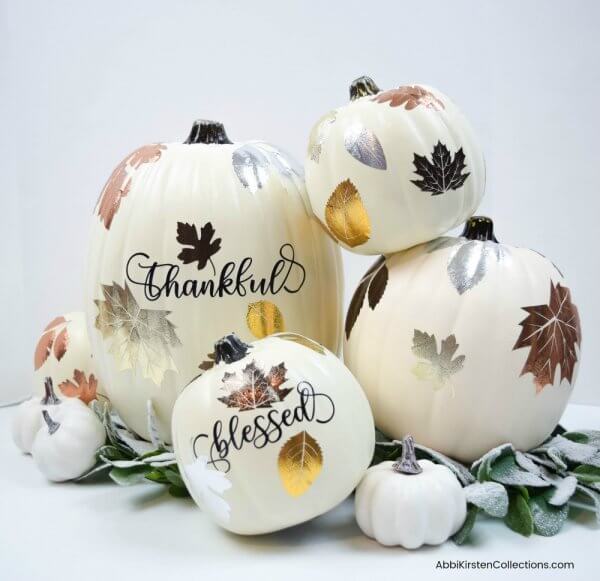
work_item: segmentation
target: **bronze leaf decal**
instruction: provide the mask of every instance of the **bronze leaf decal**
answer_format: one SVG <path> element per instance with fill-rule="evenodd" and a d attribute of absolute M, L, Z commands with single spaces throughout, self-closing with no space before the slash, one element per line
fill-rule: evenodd
<path fill-rule="evenodd" d="M 288 439 L 281 449 L 278 458 L 278 468 L 280 477 L 285 490 L 290 496 L 297 497 L 302 495 L 309 489 L 321 472 L 323 464 L 323 455 L 320 445 L 308 432 L 303 431 Z"/>
<path fill-rule="evenodd" d="M 76 397 L 86 404 L 89 403 L 97 398 L 97 380 L 93 374 L 90 374 L 88 379 L 83 371 L 75 369 L 73 375 L 73 379 L 64 381 L 59 384 L 59 388 L 62 394 L 68 397 Z"/>
<path fill-rule="evenodd" d="M 62 315 L 52 320 L 45 328 L 37 343 L 34 355 L 34 369 L 38 370 L 46 361 L 52 352 L 55 358 L 60 361 L 67 351 L 69 338 L 67 329 L 68 321 Z"/>

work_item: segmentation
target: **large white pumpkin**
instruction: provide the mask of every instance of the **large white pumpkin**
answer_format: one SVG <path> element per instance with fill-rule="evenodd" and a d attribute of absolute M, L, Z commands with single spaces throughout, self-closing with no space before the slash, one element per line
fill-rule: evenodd
<path fill-rule="evenodd" d="M 262 534 L 292 526 L 324 513 L 345 499 L 359 482 L 371 461 L 374 445 L 374 423 L 367 399 L 354 377 L 335 355 L 310 339 L 296 334 L 283 332 L 247 345 L 231 334 L 215 344 L 217 364 L 189 385 L 178 398 L 173 413 L 173 444 L 179 467 L 187 487 L 197 504 L 222 527 L 239 534 Z"/>
<path fill-rule="evenodd" d="M 378 428 L 396 439 L 410 432 L 417 442 L 467 463 L 500 444 L 511 441 L 518 449 L 527 450 L 541 443 L 557 424 L 572 392 L 580 360 L 581 333 L 578 312 L 559 270 L 548 259 L 531 250 L 496 243 L 489 218 L 471 218 L 461 238 L 444 237 L 378 261 L 362 280 L 352 300 L 346 319 L 345 361 L 367 393 Z"/>
<path fill-rule="evenodd" d="M 116 168 L 102 192 L 93 220 L 86 289 L 86 304 L 90 336 L 101 377 L 111 402 L 130 428 L 147 438 L 146 401 L 153 400 L 163 438 L 169 438 L 171 409 L 180 390 L 210 362 L 214 338 L 235 330 L 246 341 L 278 331 L 299 331 L 337 351 L 341 337 L 340 300 L 342 271 L 339 251 L 311 214 L 302 176 L 292 160 L 273 147 L 262 142 L 230 143 L 220 123 L 196 122 L 186 143 L 152 144 L 136 150 Z"/>
<path fill-rule="evenodd" d="M 475 212 L 484 193 L 485 179 L 484 159 L 470 125 L 455 105 L 447 96 L 433 88 L 422 85 L 411 85 L 381 92 L 369 77 L 360 77 L 350 87 L 351 102 L 323 116 L 312 130 L 305 165 L 307 187 L 314 213 L 344 247 L 361 254 L 385 254 L 399 251 L 435 238 L 463 222 Z"/>

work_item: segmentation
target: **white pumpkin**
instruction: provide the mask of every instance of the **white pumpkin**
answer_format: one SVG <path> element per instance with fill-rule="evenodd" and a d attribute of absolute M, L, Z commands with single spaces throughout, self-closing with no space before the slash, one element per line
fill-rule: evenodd
<path fill-rule="evenodd" d="M 50 376 L 57 391 L 61 397 L 78 397 L 86 404 L 102 394 L 102 386 L 98 384 L 97 374 L 88 335 L 85 312 L 71 312 L 55 318 L 47 325 L 38 340 L 34 355 L 34 393 L 43 396 L 45 380 Z"/>
<path fill-rule="evenodd" d="M 86 303 L 89 329 L 98 370 L 112 404 L 129 427 L 147 439 L 146 401 L 153 400 L 162 437 L 169 439 L 171 410 L 178 393 L 210 360 L 214 338 L 234 331 L 247 340 L 283 330 L 304 332 L 337 352 L 341 338 L 341 260 L 339 251 L 311 214 L 302 176 L 291 160 L 276 148 L 262 142 L 230 143 L 221 124 L 197 121 L 187 142 L 147 145 L 134 152 L 117 167 L 102 192 L 93 222 L 88 264 Z"/>
<path fill-rule="evenodd" d="M 578 312 L 560 271 L 548 259 L 531 250 L 496 243 L 489 218 L 472 218 L 460 238 L 445 237 L 378 261 L 356 290 L 346 317 L 345 361 L 367 393 L 378 428 L 395 439 L 410 432 L 419 443 L 464 462 L 471 462 L 497 445 L 508 442 L 525 451 L 541 443 L 558 423 L 573 390 L 580 359 L 581 333 Z"/>
<path fill-rule="evenodd" d="M 408 549 L 416 549 L 424 544 L 431 545 L 441 544 L 457 532 L 465 521 L 467 504 L 464 490 L 450 469 L 427 460 L 416 461 L 413 438 L 409 436 L 403 439 L 402 458 L 396 462 L 386 461 L 369 468 L 356 490 L 355 509 L 357 523 L 365 535 L 386 546 L 401 546 Z"/>
<path fill-rule="evenodd" d="M 356 380 L 336 356 L 314 341 L 294 333 L 282 333 L 247 345 L 231 334 L 215 344 L 217 364 L 189 385 L 178 398 L 173 413 L 173 445 L 179 468 L 187 487 L 197 504 L 222 527 L 239 534 L 262 534 L 285 528 L 306 521 L 327 511 L 345 499 L 359 482 L 371 460 L 374 447 L 374 424 L 368 402 Z"/>
<path fill-rule="evenodd" d="M 353 82 L 350 89 L 351 102 L 324 116 L 312 130 L 305 164 L 306 184 L 314 213 L 343 246 L 359 254 L 385 254 L 399 251 L 437 237 L 463 222 L 475 212 L 483 196 L 485 184 L 485 167 L 482 152 L 477 144 L 470 125 L 452 101 L 436 89 L 422 85 L 411 85 L 381 92 L 369 77 L 361 77 Z"/>
<path fill-rule="evenodd" d="M 93 467 L 96 462 L 96 452 L 105 443 L 106 433 L 102 423 L 91 409 L 81 401 L 73 400 L 70 405 L 63 407 L 59 417 L 50 409 L 43 410 L 41 414 L 43 422 L 34 440 L 31 453 L 35 463 L 39 469 L 49 480 L 59 482 L 73 479 L 79 477 Z"/>

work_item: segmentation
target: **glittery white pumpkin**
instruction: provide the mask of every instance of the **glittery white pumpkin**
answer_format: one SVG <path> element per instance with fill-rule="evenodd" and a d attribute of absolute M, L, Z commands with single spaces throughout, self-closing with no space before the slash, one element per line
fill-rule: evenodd
<path fill-rule="evenodd" d="M 346 319 L 345 361 L 367 393 L 378 428 L 397 440 L 409 432 L 421 444 L 468 463 L 501 443 L 509 442 L 522 451 L 540 444 L 556 426 L 572 392 L 580 360 L 581 334 L 579 316 L 560 271 L 546 258 L 531 250 L 496 243 L 489 218 L 471 218 L 461 238 L 444 237 L 378 261 L 361 282 L 353 298 Z"/>
<path fill-rule="evenodd" d="M 374 446 L 374 423 L 367 399 L 353 376 L 335 355 L 310 339 L 296 334 L 283 332 L 247 345 L 231 334 L 215 344 L 217 364 L 189 385 L 178 398 L 173 413 L 173 445 L 179 467 L 187 487 L 197 504 L 222 527 L 239 534 L 262 534 L 292 526 L 324 513 L 345 499 L 361 479 L 371 460 Z"/>
<path fill-rule="evenodd" d="M 351 102 L 322 117 L 312 130 L 305 165 L 306 183 L 314 213 L 344 247 L 361 254 L 385 254 L 399 251 L 435 238 L 463 222 L 475 212 L 484 193 L 485 179 L 484 159 L 469 123 L 450 99 L 436 89 L 420 85 L 412 85 L 381 92 L 369 77 L 360 77 L 350 87 Z"/>
<path fill-rule="evenodd" d="M 135 151 L 116 168 L 102 192 L 93 220 L 86 290 L 86 305 L 90 335 L 100 375 L 110 400 L 130 428 L 147 438 L 146 400 L 153 400 L 162 437 L 169 439 L 171 410 L 178 393 L 209 361 L 214 339 L 234 330 L 247 340 L 277 331 L 297 331 L 309 335 L 337 352 L 341 336 L 341 264 L 339 251 L 312 216 L 301 174 L 290 159 L 273 147 L 262 142 L 230 143 L 220 123 L 196 122 L 186 143 L 150 144 Z"/>

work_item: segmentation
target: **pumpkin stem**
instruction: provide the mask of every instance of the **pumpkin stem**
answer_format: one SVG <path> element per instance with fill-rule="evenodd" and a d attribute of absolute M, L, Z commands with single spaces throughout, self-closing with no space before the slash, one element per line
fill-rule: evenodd
<path fill-rule="evenodd" d="M 192 128 L 188 137 L 184 143 L 187 144 L 232 144 L 225 131 L 223 124 L 219 122 L 207 120 L 196 120 L 193 124 Z"/>
<path fill-rule="evenodd" d="M 373 80 L 373 79 L 367 76 L 361 76 L 353 81 L 350 86 L 349 93 L 350 91 L 350 100 L 353 101 L 361 97 L 366 96 L 374 95 L 380 92 L 379 88 Z"/>
<path fill-rule="evenodd" d="M 48 427 L 49 434 L 52 435 L 58 430 L 61 424 L 57 422 L 52 419 L 46 409 L 42 411 L 43 418 L 45 422 Z"/>
<path fill-rule="evenodd" d="M 42 405 L 57 405 L 61 403 L 61 401 L 56 395 L 53 388 L 53 382 L 51 377 L 46 377 L 44 381 L 44 388 L 45 394 L 41 401 Z"/>
<path fill-rule="evenodd" d="M 495 236 L 493 226 L 493 222 L 489 217 L 483 216 L 473 216 L 467 220 L 461 236 L 470 240 L 489 241 L 499 243 Z"/>
<path fill-rule="evenodd" d="M 215 361 L 217 364 L 223 361 L 228 364 L 240 360 L 245 357 L 251 347 L 251 346 L 242 341 L 234 332 L 222 338 L 216 342 L 214 347 L 215 351 Z"/>
<path fill-rule="evenodd" d="M 419 474 L 423 471 L 422 468 L 417 461 L 416 456 L 413 437 L 407 434 L 402 441 L 402 453 L 401 458 L 392 465 L 392 469 L 398 473 L 414 475 Z"/>

